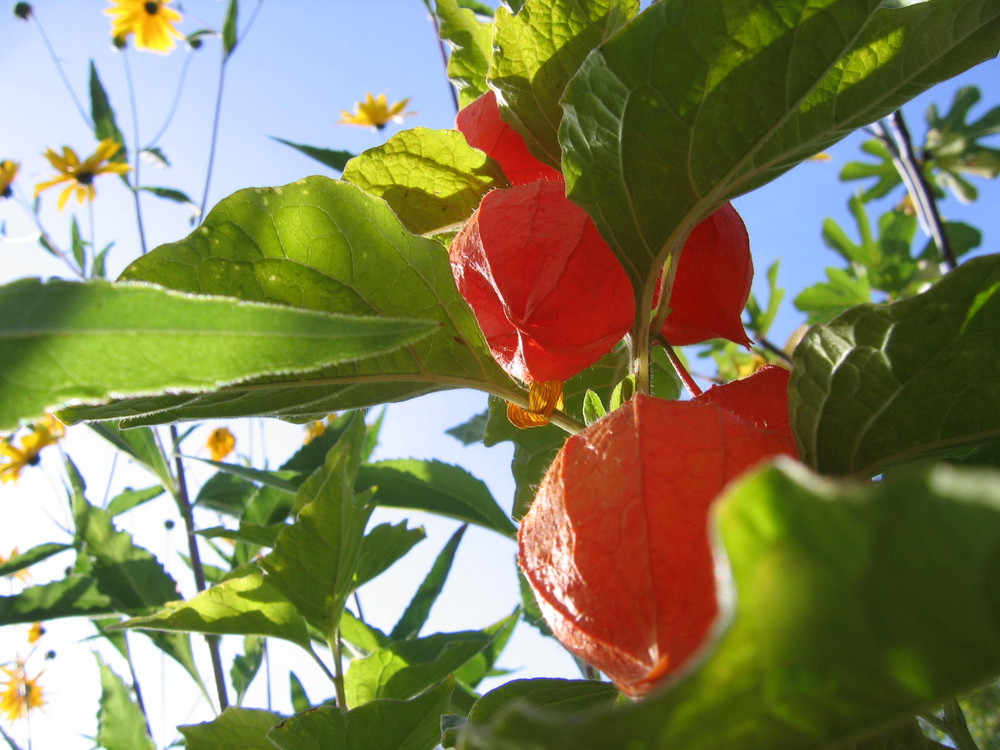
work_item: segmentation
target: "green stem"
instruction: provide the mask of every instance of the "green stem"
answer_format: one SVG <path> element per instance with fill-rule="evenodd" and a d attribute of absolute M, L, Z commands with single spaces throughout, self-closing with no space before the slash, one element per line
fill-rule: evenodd
<path fill-rule="evenodd" d="M 342 646 L 340 638 L 339 626 L 331 627 L 328 637 L 328 642 L 334 661 L 334 672 L 332 676 L 336 694 L 337 706 L 342 711 L 347 711 L 346 700 L 346 695 L 344 683 L 343 662 Z M 328 675 L 330 671 L 326 670 Z"/>
<path fill-rule="evenodd" d="M 135 210 L 138 234 L 139 234 L 141 254 L 145 255 L 147 250 L 140 196 L 140 146 L 138 112 L 135 92 L 127 51 L 123 50 L 121 55 L 125 75 L 132 120 L 133 134 L 132 181 L 125 179 L 132 192 Z"/>
<path fill-rule="evenodd" d="M 174 453 L 177 491 L 174 496 L 179 508 L 185 528 L 188 541 L 189 555 L 198 593 L 206 590 L 207 586 L 195 531 L 192 508 L 187 489 L 183 461 L 177 449 L 178 435 L 176 425 L 170 425 L 170 432 Z M 209 649 L 215 684 L 221 712 L 225 710 L 229 705 L 221 659 L 218 636 L 206 635 L 205 639 Z"/>
<path fill-rule="evenodd" d="M 944 704 L 944 717 L 948 728 L 947 732 L 955 743 L 958 750 L 979 750 L 978 746 L 970 732 L 963 712 L 957 700 L 953 699 Z"/>
<path fill-rule="evenodd" d="M 86 112 L 80 101 L 77 97 L 69 80 L 54 49 L 37 16 L 37 12 L 33 12 L 32 17 L 49 55 L 53 62 L 65 88 L 73 102 L 77 110 L 89 129 L 93 130 L 94 124 L 91 118 Z"/>
<path fill-rule="evenodd" d="M 697 384 L 676 353 L 673 347 L 667 341 L 661 341 L 665 351 L 675 371 L 693 398 L 699 396 L 704 392 Z"/>

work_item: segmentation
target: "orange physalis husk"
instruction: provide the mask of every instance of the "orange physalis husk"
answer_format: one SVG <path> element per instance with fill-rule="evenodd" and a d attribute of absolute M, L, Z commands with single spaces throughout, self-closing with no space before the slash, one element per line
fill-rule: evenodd
<path fill-rule="evenodd" d="M 753 267 L 747 231 L 741 218 L 731 204 L 725 204 L 696 226 L 687 239 L 680 256 L 669 302 L 670 312 L 661 330 L 663 336 L 673 347 L 694 344 L 713 338 L 723 338 L 745 346 L 751 344 L 740 318 L 750 293 L 753 276 Z"/>
<path fill-rule="evenodd" d="M 464 134 L 469 145 L 479 149 L 498 162 L 512 185 L 522 185 L 542 179 L 560 179 L 562 173 L 533 157 L 520 134 L 501 118 L 495 92 L 491 90 L 461 110 L 456 117 L 456 128 Z"/>
<path fill-rule="evenodd" d="M 780 431 L 792 439 L 792 433 L 789 420 L 788 385 L 791 373 L 787 369 L 774 365 L 765 365 L 749 376 L 720 385 L 711 387 L 692 400 L 701 403 L 715 403 L 758 427 Z"/>
<path fill-rule="evenodd" d="M 488 193 L 450 246 L 450 261 L 458 289 L 472 309 L 495 359 L 512 377 L 529 384 L 536 381 L 567 380 L 608 353 L 632 325 L 634 306 L 631 286 L 624 270 L 584 210 L 566 198 L 562 181 L 541 181 Z"/>
<path fill-rule="evenodd" d="M 777 455 L 796 455 L 795 445 L 781 431 L 758 428 L 716 404 L 661 400 L 640 394 L 617 410 L 569 438 L 544 477 L 536 497 L 519 530 L 519 562 L 549 627 L 567 649 L 608 676 L 621 691 L 631 696 L 643 696 L 665 678 L 683 668 L 706 642 L 718 613 L 715 571 L 709 527 L 711 505 L 730 481 L 757 464 Z"/>
<path fill-rule="evenodd" d="M 508 402 L 507 409 L 507 418 L 515 426 L 522 429 L 548 425 L 553 411 L 563 407 L 563 382 L 557 380 L 531 383 L 529 387 L 529 405 L 526 409 L 512 402 Z"/>

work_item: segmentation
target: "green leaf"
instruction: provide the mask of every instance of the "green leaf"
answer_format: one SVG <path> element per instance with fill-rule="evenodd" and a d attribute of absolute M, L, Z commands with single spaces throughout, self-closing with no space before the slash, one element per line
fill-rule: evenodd
<path fill-rule="evenodd" d="M 222 34 L 224 60 L 229 58 L 237 46 L 238 40 L 238 0 L 229 0 L 223 27 Z"/>
<path fill-rule="evenodd" d="M 507 644 L 521 618 L 521 610 L 519 606 L 513 613 L 494 624 L 484 629 L 485 634 L 492 636 L 490 642 L 476 655 L 455 671 L 455 675 L 461 684 L 469 688 L 476 688 L 485 677 L 506 674 L 506 670 L 498 671 L 494 669 L 496 663 Z"/>
<path fill-rule="evenodd" d="M 809 324 L 825 323 L 849 309 L 872 302 L 872 290 L 866 275 L 858 276 L 855 269 L 842 269 L 830 267 L 826 269 L 827 281 L 815 284 L 805 289 L 796 296 L 793 302 L 796 308 L 807 314 Z"/>
<path fill-rule="evenodd" d="M 385 523 L 377 525 L 368 532 L 362 540 L 357 560 L 353 588 L 357 588 L 373 579 L 385 571 L 404 556 L 427 535 L 422 527 L 408 528 L 405 521 L 395 525 Z"/>
<path fill-rule="evenodd" d="M 215 635 L 253 635 L 281 638 L 311 650 L 310 641 L 305 621 L 292 604 L 258 573 L 250 573 L 243 576 L 226 580 L 198 594 L 187 602 L 174 602 L 154 615 L 129 619 L 117 627 L 125 628 L 193 632 Z"/>
<path fill-rule="evenodd" d="M 274 746 L 266 739 L 269 730 L 282 722 L 285 717 L 279 714 L 265 710 L 228 707 L 214 721 L 193 725 L 182 725 L 177 728 L 184 737 L 186 750 L 274 750 Z"/>
<path fill-rule="evenodd" d="M 394 627 L 389 636 L 392 640 L 401 640 L 416 637 L 426 622 L 433 605 L 442 591 L 453 563 L 460 542 L 467 528 L 467 524 L 463 524 L 453 534 L 435 560 L 428 574 L 421 583 L 406 609 Z"/>
<path fill-rule="evenodd" d="M 925 293 L 891 305 L 861 307 L 850 310 L 828 324 L 812 328 L 794 353 L 795 367 L 789 387 L 792 424 L 803 460 L 822 473 L 872 476 L 889 464 L 997 440 L 1000 430 L 1000 254 L 973 259 L 947 275 Z"/>
<path fill-rule="evenodd" d="M 583 413 L 584 422 L 589 425 L 606 415 L 606 410 L 600 396 L 593 391 L 588 389 L 584 396 Z"/>
<path fill-rule="evenodd" d="M 408 230 L 416 234 L 426 234 L 460 225 L 468 219 L 479 204 L 483 195 L 491 189 L 508 186 L 507 180 L 498 164 L 479 150 L 469 146 L 463 134 L 457 131 L 416 128 L 400 132 L 381 145 L 366 151 L 349 162 L 344 170 L 343 179 L 386 201 Z"/>
<path fill-rule="evenodd" d="M 71 221 L 71 251 L 78 268 L 85 274 L 86 264 L 86 256 L 85 249 L 87 245 L 83 240 L 80 234 L 79 227 L 76 217 L 74 216 Z"/>
<path fill-rule="evenodd" d="M 158 197 L 178 203 L 194 206 L 197 208 L 197 204 L 184 192 L 173 188 L 150 186 L 140 186 L 138 189 L 152 194 Z"/>
<path fill-rule="evenodd" d="M 473 416 L 466 422 L 462 424 L 446 430 L 446 433 L 458 440 L 464 445 L 467 446 L 482 442 L 485 436 L 485 430 L 488 418 L 488 411 L 483 411 Z"/>
<path fill-rule="evenodd" d="M 300 714 L 312 708 L 307 694 L 301 681 L 294 672 L 290 672 L 289 675 L 291 703 L 295 714 Z"/>
<path fill-rule="evenodd" d="M 241 541 L 259 547 L 273 547 L 278 534 L 288 525 L 281 523 L 265 526 L 241 521 L 238 528 L 232 529 L 220 526 L 199 530 L 195 533 L 205 538 L 224 538 Z"/>
<path fill-rule="evenodd" d="M 376 628 L 367 624 L 345 609 L 340 625 L 342 638 L 354 648 L 354 650 L 362 652 L 366 655 L 377 649 L 385 647 L 390 643 L 390 638 Z"/>
<path fill-rule="evenodd" d="M 927 121 L 930 128 L 923 148 L 933 166 L 942 171 L 937 176 L 939 182 L 952 190 L 961 201 L 968 202 L 977 198 L 977 190 L 964 180 L 965 175 L 994 180 L 1000 173 L 1000 150 L 979 143 L 980 138 L 1000 134 L 1000 106 L 995 107 L 976 121 L 966 122 L 971 110 L 982 96 L 976 87 L 962 87 L 955 93 L 951 110 L 942 116 L 933 104 L 927 114 Z"/>
<path fill-rule="evenodd" d="M 82 488 L 74 488 L 72 504 L 77 537 L 82 546 L 81 554 L 86 554 L 90 563 L 88 573 L 96 579 L 101 591 L 109 596 L 118 611 L 133 614 L 144 612 L 178 598 L 176 582 L 149 551 L 134 544 L 130 534 L 115 529 L 111 512 L 90 505 L 83 495 Z"/>
<path fill-rule="evenodd" d="M 454 633 L 441 633 L 418 639 L 396 642 L 365 657 L 352 660 L 345 675 L 345 689 L 348 707 L 354 708 L 379 699 L 405 700 L 414 697 L 440 682 L 472 658 L 490 642 L 491 636 L 478 630 Z"/>
<path fill-rule="evenodd" d="M 245 478 L 226 472 L 220 471 L 215 474 L 200 488 L 195 500 L 195 505 L 232 516 L 240 516 L 244 511 L 258 487 Z"/>
<path fill-rule="evenodd" d="M 526 680 L 513 680 L 483 695 L 470 710 L 468 719 L 471 724 L 485 724 L 516 700 L 520 704 L 576 716 L 584 716 L 599 710 L 612 708 L 620 695 L 611 683 L 600 681 L 541 678 Z"/>
<path fill-rule="evenodd" d="M 63 579 L 44 584 L 26 587 L 18 594 L 0 597 L 0 625 L 21 624 L 73 616 L 92 616 L 114 613 L 116 609 L 109 596 L 102 592 L 96 579 L 90 576 L 70 575 Z"/>
<path fill-rule="evenodd" d="M 349 161 L 355 157 L 353 153 L 343 150 L 335 150 L 296 143 L 277 137 L 271 136 L 272 139 L 297 150 L 306 155 L 339 172 L 342 172 Z"/>
<path fill-rule="evenodd" d="M 440 38 L 449 43 L 452 49 L 447 66 L 447 75 L 459 92 L 459 108 L 464 107 L 487 91 L 486 77 L 492 52 L 493 23 L 479 20 L 473 11 L 462 7 L 460 0 L 436 0 L 434 13 L 437 19 Z"/>
<path fill-rule="evenodd" d="M 243 653 L 235 656 L 230 671 L 230 677 L 236 696 L 235 702 L 237 706 L 241 705 L 249 687 L 258 672 L 264 656 L 265 638 L 258 636 L 245 636 L 243 640 Z"/>
<path fill-rule="evenodd" d="M 43 543 L 18 554 L 13 554 L 0 563 L 0 578 L 6 578 L 26 569 L 35 564 L 65 550 L 72 549 L 71 545 L 56 543 Z"/>
<path fill-rule="evenodd" d="M 114 162 L 122 162 L 127 161 L 127 154 L 124 137 L 116 122 L 115 114 L 92 59 L 89 66 L 89 85 L 91 104 L 91 117 L 94 129 L 94 135 L 97 140 L 112 139 L 122 146 L 117 153 L 110 159 Z"/>
<path fill-rule="evenodd" d="M 98 714 L 97 744 L 106 750 L 154 750 L 155 746 L 147 733 L 145 716 L 133 698 L 131 689 L 102 660 L 100 656 L 95 654 L 100 669 L 101 695 Z"/>
<path fill-rule="evenodd" d="M 493 39 L 494 50 L 488 76 L 489 84 L 497 90 L 502 117 L 521 134 L 532 153 L 541 160 L 558 169 L 562 158 L 557 134 L 563 113 L 559 103 L 566 85 L 588 54 L 609 37 L 638 12 L 639 0 L 528 0 L 516 14 L 502 6 L 497 9 Z"/>
<path fill-rule="evenodd" d="M 243 190 L 222 201 L 193 234 L 181 242 L 160 247 L 137 260 L 123 275 L 191 292 L 226 295 L 352 315 L 398 317 L 434 321 L 436 331 L 415 346 L 350 364 L 336 365 L 300 378 L 264 379 L 245 389 L 229 389 L 201 396 L 173 396 L 126 401 L 110 406 L 76 412 L 78 418 L 115 418 L 141 414 L 147 422 L 268 414 L 306 421 L 324 418 L 331 412 L 403 399 L 449 387 L 469 387 L 508 393 L 513 383 L 494 361 L 472 313 L 456 289 L 446 251 L 436 241 L 413 236 L 403 228 L 388 205 L 352 185 L 316 176 L 281 188 Z"/>
<path fill-rule="evenodd" d="M 788 460 L 736 482 L 716 505 L 715 520 L 730 566 L 736 596 L 723 595 L 728 628 L 682 678 L 636 703 L 582 717 L 508 706 L 485 725 L 472 725 L 464 734 L 464 748 L 603 748 L 713 750 L 812 750 L 842 748 L 1000 672 L 1000 481 L 1000 474 L 940 468 L 926 475 L 912 473 L 872 485 L 826 482 Z"/>
<path fill-rule="evenodd" d="M 230 474 L 248 481 L 279 490 L 292 493 L 296 492 L 302 481 L 301 475 L 297 472 L 260 470 L 238 464 L 215 461 L 194 456 L 184 456 L 185 459 L 197 461 L 211 466 L 226 474 Z"/>
<path fill-rule="evenodd" d="M 19 420 L 39 417 L 56 407 L 74 403 L 99 403 L 113 396 L 205 391 L 263 374 L 301 372 L 339 361 L 344 362 L 385 353 L 423 337 L 436 326 L 433 322 L 336 316 L 313 311 L 183 294 L 146 285 L 99 282 L 82 283 L 25 279 L 0 287 L 0 337 L 5 355 L 0 365 L 0 430 L 15 429 Z"/>
<path fill-rule="evenodd" d="M 422 510 L 475 524 L 510 537 L 515 535 L 516 529 L 507 514 L 500 508 L 485 484 L 462 468 L 433 460 L 399 459 L 382 461 L 361 466 L 358 475 L 358 488 L 376 487 L 375 502 L 379 506 Z"/>
<path fill-rule="evenodd" d="M 569 196 L 587 209 L 622 262 L 635 288 L 640 325 L 646 324 L 658 275 L 668 256 L 678 250 L 693 227 L 724 202 L 768 182 L 863 125 L 889 113 L 925 89 L 995 55 L 1000 41 L 1000 7 L 992 0 L 934 0 L 897 10 L 879 9 L 879 0 L 795 0 L 777 5 L 769 0 L 678 0 L 653 4 L 587 58 L 566 89 L 560 140 Z"/>
<path fill-rule="evenodd" d="M 281 750 L 433 750 L 440 740 L 440 717 L 448 708 L 454 684 L 452 680 L 446 680 L 438 686 L 409 701 L 378 700 L 345 712 L 335 707 L 322 707 L 287 719 L 268 733 L 268 738 Z"/>
<path fill-rule="evenodd" d="M 849 162 L 842 168 L 839 178 L 843 182 L 875 178 L 876 182 L 861 194 L 861 201 L 867 202 L 884 197 L 903 182 L 894 163 L 892 155 L 884 142 L 878 139 L 872 139 L 863 143 L 860 147 L 862 151 L 874 157 L 878 161 L 874 163 L 868 162 Z"/>
<path fill-rule="evenodd" d="M 110 500 L 106 509 L 109 515 L 113 517 L 139 506 L 163 494 L 165 490 L 162 485 L 155 485 L 144 489 L 136 490 L 131 488 L 127 488 Z"/>
<path fill-rule="evenodd" d="M 359 584 L 356 578 L 365 528 L 374 507 L 369 493 L 356 494 L 354 487 L 361 441 L 364 436 L 364 423 L 360 416 L 356 416 L 353 425 L 328 455 L 325 465 L 316 471 L 301 487 L 296 497 L 295 506 L 299 508 L 294 523 L 279 534 L 273 551 L 259 562 L 267 575 L 267 582 L 287 597 L 311 624 L 325 634 L 338 624 L 347 598 Z"/>

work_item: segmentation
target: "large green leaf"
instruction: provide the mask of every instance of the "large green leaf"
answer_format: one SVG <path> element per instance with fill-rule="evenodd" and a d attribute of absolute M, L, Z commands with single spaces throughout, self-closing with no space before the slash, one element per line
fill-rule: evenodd
<path fill-rule="evenodd" d="M 183 725 L 178 727 L 185 740 L 186 750 L 275 750 L 266 735 L 271 728 L 279 724 L 286 717 L 270 711 L 230 707 L 212 721 L 194 725 Z"/>
<path fill-rule="evenodd" d="M 436 327 L 434 322 L 337 316 L 309 310 L 249 303 L 226 298 L 202 298 L 141 284 L 79 283 L 24 279 L 0 288 L 0 340 L 4 353 L 0 367 L 0 430 L 12 430 L 20 420 L 42 416 L 46 410 L 74 403 L 100 403 L 112 397 L 160 393 L 205 391 L 265 374 L 309 371 L 333 362 L 344 362 L 392 351 L 425 336 Z"/>
<path fill-rule="evenodd" d="M 527 145 L 537 158 L 559 169 L 561 158 L 558 131 L 562 113 L 559 101 L 568 82 L 588 54 L 638 12 L 639 0 L 528 0 L 516 14 L 502 6 L 497 9 L 493 42 L 495 50 L 490 62 L 489 84 L 498 91 L 502 116 L 524 137 Z"/>
<path fill-rule="evenodd" d="M 335 707 L 323 707 L 289 718 L 270 731 L 267 736 L 280 750 L 433 750 L 440 738 L 440 717 L 447 711 L 454 684 L 453 680 L 445 680 L 438 686 L 409 701 L 377 700 L 345 712 Z"/>
<path fill-rule="evenodd" d="M 435 0 L 434 12 L 438 22 L 440 37 L 452 47 L 447 66 L 448 77 L 458 90 L 458 102 L 460 107 L 464 107 L 487 91 L 486 78 L 492 51 L 493 24 L 478 19 L 473 11 L 462 7 L 460 0 Z"/>
<path fill-rule="evenodd" d="M 149 616 L 133 618 L 122 623 L 120 627 L 140 629 L 193 632 L 216 635 L 257 635 L 284 639 L 309 649 L 310 641 L 305 621 L 292 604 L 264 579 L 261 573 L 250 573 L 243 576 L 226 580 L 198 594 L 189 601 L 169 603 L 164 610 Z"/>
<path fill-rule="evenodd" d="M 812 328 L 794 353 L 795 366 L 790 385 L 791 419 L 803 460 L 823 473 L 871 476 L 888 464 L 1000 439 L 1000 254 L 966 262 L 925 293 L 891 305 L 868 305 L 852 309 L 829 323 Z"/>
<path fill-rule="evenodd" d="M 724 621 L 731 618 L 728 628 L 684 677 L 637 703 L 597 715 L 565 717 L 555 713 L 509 706 L 484 725 L 467 728 L 461 748 L 553 748 L 658 750 L 808 750 L 849 747 L 848 743 L 929 707 L 1000 672 L 1000 474 L 940 468 L 926 475 L 911 473 L 872 485 L 827 482 L 786 460 L 737 482 L 716 508 L 715 520 L 730 566 L 736 596 L 723 592 Z"/>
<path fill-rule="evenodd" d="M 933 0 L 897 10 L 880 8 L 879 0 L 673 0 L 653 4 L 587 59 L 566 89 L 560 140 L 569 195 L 589 211 L 635 284 L 642 321 L 649 310 L 661 266 L 695 226 L 720 204 L 767 182 L 861 126 L 888 113 L 927 88 L 993 56 L 1000 45 L 1000 6 L 993 0 Z"/>
<path fill-rule="evenodd" d="M 481 151 L 469 146 L 463 134 L 457 131 L 416 128 L 400 132 L 381 145 L 366 151 L 349 162 L 343 173 L 344 180 L 354 184 L 371 194 L 383 198 L 395 212 L 407 229 L 417 234 L 425 234 L 464 223 L 473 213 L 485 193 L 492 189 L 508 186 L 507 180 L 500 166 Z"/>
<path fill-rule="evenodd" d="M 359 584 L 357 577 L 362 551 L 366 549 L 364 531 L 374 507 L 369 493 L 355 493 L 354 484 L 364 432 L 364 421 L 358 416 L 336 446 L 329 452 L 325 464 L 305 481 L 296 495 L 295 506 L 298 510 L 294 523 L 280 532 L 271 553 L 259 562 L 270 584 L 288 598 L 305 618 L 323 634 L 334 632 L 339 625 L 345 602 Z"/>
<path fill-rule="evenodd" d="M 438 242 L 407 233 L 386 203 L 350 184 L 321 177 L 312 177 L 284 187 L 242 190 L 222 201 L 207 217 L 204 225 L 183 241 L 158 248 L 126 268 L 125 279 L 143 279 L 185 291 L 232 296 L 330 312 L 434 321 L 435 331 L 416 345 L 354 363 L 333 366 L 299 377 L 261 379 L 246 387 L 197 396 L 129 400 L 97 410 L 78 410 L 78 418 L 146 416 L 134 422 L 167 422 L 182 419 L 268 415 L 311 421 L 324 418 L 330 412 L 398 400 L 449 387 L 470 387 L 506 393 L 514 386 L 493 359 L 473 315 L 456 289 L 446 252 Z"/>
<path fill-rule="evenodd" d="M 368 487 L 376 487 L 375 504 L 390 507 L 422 510 L 475 524 L 510 537 L 515 535 L 516 529 L 508 516 L 499 506 L 486 485 L 463 468 L 434 460 L 396 459 L 362 465 L 359 469 L 357 488 L 362 489 Z"/>
<path fill-rule="evenodd" d="M 107 750 L 153 750 L 155 746 L 148 734 L 145 718 L 139 706 L 133 698 L 131 690 L 118 675 L 113 672 L 98 654 L 97 658 L 100 672 L 101 694 L 98 716 L 98 730 L 96 740 L 99 746 Z"/>

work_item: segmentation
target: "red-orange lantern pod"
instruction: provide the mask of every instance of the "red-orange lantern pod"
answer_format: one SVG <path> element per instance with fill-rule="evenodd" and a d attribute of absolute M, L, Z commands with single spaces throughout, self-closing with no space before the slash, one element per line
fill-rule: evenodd
<path fill-rule="evenodd" d="M 608 676 L 623 693 L 640 697 L 689 661 L 707 638 L 718 612 L 713 556 L 709 540 L 709 511 L 714 500 L 734 477 L 775 455 L 795 455 L 795 446 L 784 432 L 759 428 L 716 404 L 670 401 L 639 395 L 619 409 L 568 439 L 547 473 L 519 531 L 519 563 L 536 596 L 546 622 L 567 649 Z"/>

